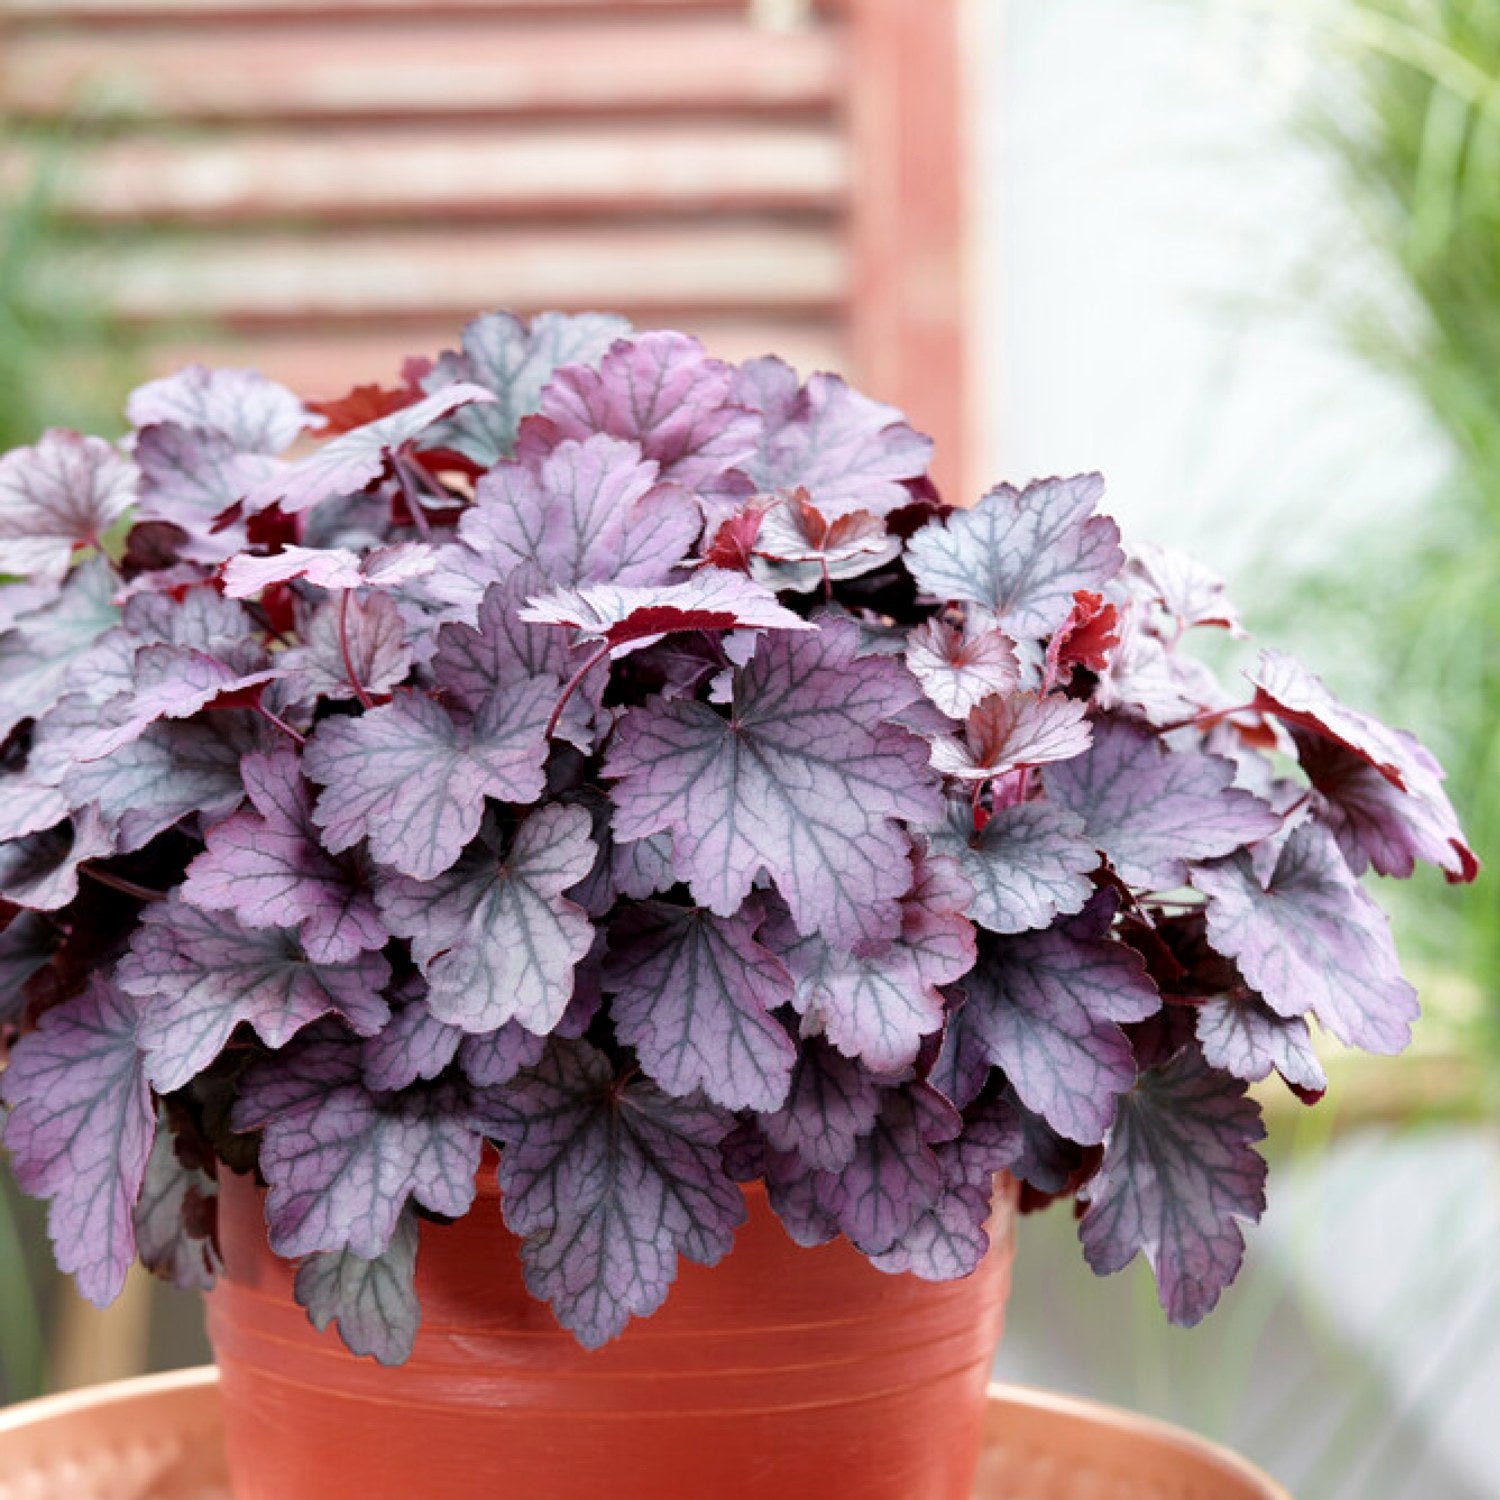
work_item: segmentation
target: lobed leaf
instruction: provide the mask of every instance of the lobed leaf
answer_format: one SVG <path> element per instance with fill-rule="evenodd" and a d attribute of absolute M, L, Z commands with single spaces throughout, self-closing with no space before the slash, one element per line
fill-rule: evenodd
<path fill-rule="evenodd" d="M 58 1266 L 74 1276 L 80 1294 L 99 1307 L 118 1297 L 136 1253 L 133 1219 L 153 1142 L 155 1115 L 137 1040 L 139 1004 L 98 976 L 83 994 L 44 1013 L 36 1029 L 16 1042 L 0 1081 L 0 1098 L 10 1109 L 3 1134 L 16 1182 L 28 1194 L 49 1199 L 48 1228 Z"/>
<path fill-rule="evenodd" d="M 376 897 L 386 922 L 395 933 L 408 938 L 429 987 L 427 1004 L 438 1019 L 472 1033 L 489 1033 L 515 1019 L 536 1035 L 545 1035 L 557 1026 L 572 994 L 574 969 L 593 943 L 593 928 L 583 910 L 562 894 L 588 875 L 595 857 L 588 813 L 581 808 L 550 804 L 534 812 L 518 827 L 502 857 L 493 837 L 484 837 L 447 872 L 424 878 L 395 878 L 381 885 Z"/>
<path fill-rule="evenodd" d="M 148 1075 L 159 1092 L 168 1093 L 185 1086 L 217 1058 L 237 1026 L 247 1024 L 272 1050 L 284 1047 L 296 1033 L 325 1015 L 338 1015 L 361 1035 L 375 1035 L 390 1017 L 389 1007 L 380 993 L 390 978 L 390 968 L 378 953 L 359 953 L 348 963 L 316 963 L 307 957 L 293 933 L 281 928 L 247 928 L 227 914 L 201 912 L 177 894 L 142 913 L 127 955 L 116 969 L 116 983 L 145 1004 L 138 1035 Z"/>
<path fill-rule="evenodd" d="M 792 978 L 776 955 L 754 939 L 763 914 L 753 901 L 727 919 L 703 910 L 647 902 L 631 908 L 612 926 L 603 983 L 615 996 L 610 1012 L 618 1038 L 635 1050 L 652 1078 L 668 1093 L 684 1098 L 700 1090 L 712 1101 L 729 1109 L 777 1110 L 787 1097 L 796 1052 L 789 1035 L 771 1013 L 794 997 Z"/>
<path fill-rule="evenodd" d="M 888 720 L 914 700 L 916 684 L 892 662 L 856 658 L 857 630 L 832 620 L 814 634 L 774 633 L 765 638 L 748 664 L 733 673 L 733 700 L 727 717 L 701 703 L 657 698 L 624 714 L 605 762 L 604 774 L 617 782 L 615 833 L 626 842 L 670 832 L 674 867 L 699 903 L 722 917 L 737 912 L 762 869 L 769 873 L 803 933 L 819 932 L 843 948 L 891 937 L 899 926 L 898 899 L 909 885 L 908 839 L 896 820 L 930 823 L 940 811 L 936 780 L 927 769 L 921 742 Z"/>
<path fill-rule="evenodd" d="M 127 417 L 136 429 L 167 423 L 183 428 L 205 430 L 225 436 L 237 451 L 248 454 L 279 454 L 288 447 L 305 427 L 312 425 L 306 407 L 292 392 L 252 370 L 214 369 L 196 363 L 135 389 L 126 402 Z"/>
<path fill-rule="evenodd" d="M 438 424 L 432 435 L 437 446 L 454 450 L 487 469 L 513 453 L 520 420 L 539 410 L 543 391 L 557 369 L 567 366 L 593 364 L 617 341 L 630 335 L 630 326 L 624 319 L 595 313 L 576 315 L 541 313 L 527 323 L 506 312 L 490 312 L 473 320 L 464 328 L 460 353 L 444 355 L 423 382 L 425 390 L 436 391 L 456 382 L 476 383 L 492 393 L 494 401 L 457 410 Z"/>
<path fill-rule="evenodd" d="M 135 464 L 102 439 L 62 429 L 49 429 L 34 446 L 17 448 L 0 457 L 0 574 L 62 579 L 68 571 L 76 548 L 102 549 L 102 539 L 126 513 L 135 499 L 139 475 Z"/>
<path fill-rule="evenodd" d="M 1242 852 L 1193 870 L 1192 883 L 1208 897 L 1207 919 L 1209 939 L 1217 950 L 1235 961 L 1245 978 L 1278 1015 L 1289 1018 L 1311 1011 L 1341 1042 L 1377 1053 L 1396 1053 L 1407 1043 L 1418 1008 L 1415 991 L 1400 977 L 1399 962 L 1386 919 L 1349 871 L 1331 834 L 1311 822 L 1296 829 L 1283 846 L 1269 879 L 1262 883 L 1248 854 Z"/>
<path fill-rule="evenodd" d="M 804 488 L 812 504 L 831 519 L 866 510 L 880 517 L 911 501 L 905 484 L 926 474 L 933 452 L 932 440 L 913 431 L 899 411 L 856 392 L 834 374 L 815 374 L 801 387 L 793 369 L 771 355 L 742 365 L 733 388 L 733 399 L 760 414 L 762 421 L 754 452 L 742 466 L 762 494 Z"/>
<path fill-rule="evenodd" d="M 1111 581 L 1124 562 L 1115 522 L 1092 513 L 1104 490 L 1102 477 L 1092 474 L 1036 482 L 1019 491 L 1006 484 L 991 491 L 973 508 L 928 524 L 907 545 L 908 566 L 920 589 L 938 600 L 965 601 L 982 606 L 1014 637 L 1051 635 L 1069 616 L 1078 589 L 1099 589 Z"/>
<path fill-rule="evenodd" d="M 1079 1228 L 1088 1263 L 1100 1275 L 1120 1270 L 1142 1251 L 1155 1274 L 1162 1304 L 1173 1322 L 1188 1327 L 1205 1317 L 1240 1267 L 1244 1246 L 1240 1222 L 1257 1220 L 1264 1209 L 1265 1163 L 1252 1147 L 1265 1133 L 1256 1104 L 1245 1096 L 1245 1084 L 1209 1068 L 1196 1050 L 1189 1046 L 1161 1065 L 1147 1069 L 1121 1104 L 1098 1174 L 1084 1191 L 1088 1206 Z"/>
<path fill-rule="evenodd" d="M 451 867 L 478 830 L 487 796 L 522 804 L 535 801 L 543 791 L 544 727 L 554 694 L 548 679 L 533 679 L 486 699 L 469 722 L 459 722 L 423 694 L 407 693 L 356 718 L 324 719 L 308 743 L 303 762 L 306 777 L 324 787 L 312 812 L 329 852 L 340 853 L 366 838 L 373 857 L 416 881 L 430 881 Z"/>
<path fill-rule="evenodd" d="M 927 836 L 932 852 L 955 859 L 974 892 L 965 909 L 973 921 L 995 933 L 1010 934 L 1047 927 L 1057 915 L 1072 915 L 1082 910 L 1094 889 L 1090 876 L 1100 862 L 1093 843 L 1085 837 L 1082 818 L 1049 802 L 1022 803 L 999 809 L 977 831 L 968 802 L 950 802 L 947 819 Z"/>
<path fill-rule="evenodd" d="M 298 1268 L 294 1284 L 294 1299 L 307 1310 L 310 1322 L 321 1332 L 336 1323 L 342 1342 L 356 1355 L 373 1357 L 384 1366 L 402 1365 L 411 1355 L 422 1315 L 414 1286 L 418 1243 L 418 1220 L 409 1208 L 399 1215 L 388 1245 L 379 1255 L 367 1259 L 348 1249 L 316 1253 L 306 1258 Z"/>
<path fill-rule="evenodd" d="M 188 865 L 181 890 L 183 901 L 205 910 L 232 913 L 248 927 L 294 929 L 311 959 L 324 963 L 349 963 L 362 953 L 382 949 L 389 938 L 375 905 L 368 872 L 356 858 L 330 856 L 318 842 L 312 818 L 312 795 L 301 773 L 300 759 L 289 750 L 247 755 L 241 763 L 241 772 L 252 806 L 207 829 L 205 850 Z"/>
<path fill-rule="evenodd" d="M 974 971 L 965 978 L 964 1019 L 990 1063 L 1003 1069 L 1022 1102 L 1063 1135 L 1084 1145 L 1102 1141 L 1108 1131 L 1119 1097 L 1136 1082 L 1135 1058 L 1121 1024 L 1143 1020 L 1160 1009 L 1161 1000 L 1138 954 L 1099 933 L 1087 914 L 1044 931 L 983 941 Z"/>
<path fill-rule="evenodd" d="M 1187 881 L 1189 861 L 1212 859 L 1279 832 L 1283 819 L 1258 798 L 1233 786 L 1236 768 L 1229 760 L 1197 750 L 1169 751 L 1154 733 L 1124 719 L 1107 717 L 1094 720 L 1094 742 L 1087 755 L 1048 768 L 1045 785 L 1050 799 L 1083 820 L 1086 836 L 1106 855 L 1122 880 L 1148 888 L 1172 889 Z"/>
<path fill-rule="evenodd" d="M 730 1116 L 696 1099 L 676 1100 L 642 1078 L 619 1079 L 604 1055 L 585 1042 L 552 1040 L 540 1064 L 521 1073 L 503 1093 L 486 1098 L 488 1130 L 502 1142 L 499 1178 L 505 1223 L 524 1238 L 522 1261 L 527 1286 L 587 1348 L 596 1348 L 619 1334 L 632 1316 L 645 1316 L 661 1305 L 675 1276 L 678 1255 L 713 1266 L 726 1254 L 745 1211 L 740 1191 L 725 1173 L 719 1147 L 729 1128 Z"/>

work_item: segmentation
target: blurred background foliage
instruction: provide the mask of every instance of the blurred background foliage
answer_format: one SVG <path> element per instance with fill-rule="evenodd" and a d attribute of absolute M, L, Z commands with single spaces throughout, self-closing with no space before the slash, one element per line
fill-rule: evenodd
<path fill-rule="evenodd" d="M 1473 1015 L 1492 1061 L 1500 1066 L 1500 883 L 1492 875 L 1500 856 L 1500 5 L 1493 0 L 1337 0 L 1312 7 L 1311 45 L 1321 65 L 1310 77 L 1301 119 L 1310 141 L 1335 167 L 1361 247 L 1380 274 L 1360 281 L 1367 295 L 1342 288 L 1332 306 L 1354 350 L 1409 388 L 1451 447 L 1449 471 L 1403 527 L 1367 527 L 1350 552 L 1283 606 L 1305 639 L 1326 634 L 1349 640 L 1374 667 L 1375 711 L 1425 727 L 1449 772 L 1451 793 L 1491 877 L 1454 891 L 1429 871 L 1403 896 L 1405 937 L 1439 974 L 1469 977 L 1482 998 Z"/>

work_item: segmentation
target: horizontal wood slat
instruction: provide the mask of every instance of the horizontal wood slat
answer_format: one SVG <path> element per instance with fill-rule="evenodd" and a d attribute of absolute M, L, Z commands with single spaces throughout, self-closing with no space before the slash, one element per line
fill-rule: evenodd
<path fill-rule="evenodd" d="M 334 15 L 393 15 L 492 14 L 513 18 L 566 16 L 570 19 L 620 13 L 730 13 L 753 20 L 773 8 L 755 0 L 5 0 L 10 17 L 32 23 L 80 20 L 137 22 L 169 20 L 193 23 L 218 19 L 272 16 L 286 21 Z M 818 0 L 819 8 L 830 9 L 838 0 Z"/>
<path fill-rule="evenodd" d="M 311 235 L 151 237 L 57 253 L 45 271 L 69 288 L 92 287 L 124 318 L 145 321 L 210 318 L 232 323 L 374 316 L 465 315 L 478 307 L 505 306 L 524 311 L 580 303 L 629 311 L 658 308 L 820 311 L 838 306 L 846 284 L 845 255 L 835 235 L 809 228 L 687 224 L 666 229 L 654 227 L 500 229 L 364 233 L 330 230 Z"/>
<path fill-rule="evenodd" d="M 656 111 L 806 111 L 831 107 L 840 89 L 840 52 L 826 27 L 786 34 L 748 28 L 741 18 L 708 16 L 519 26 L 449 19 L 394 28 L 387 23 L 321 23 L 289 28 L 248 25 L 231 29 L 12 31 L 0 67 L 0 97 L 14 116 L 55 117 L 77 110 L 158 120 L 304 120 L 591 115 Z"/>
<path fill-rule="evenodd" d="M 849 172 L 842 138 L 825 128 L 752 122 L 688 125 L 678 122 L 521 129 L 512 126 L 355 129 L 217 132 L 205 137 L 140 137 L 88 147 L 64 162 L 51 202 L 65 215 L 89 221 L 270 219 L 303 216 L 334 220 L 415 214 L 449 216 L 739 211 L 750 209 L 810 211 L 838 207 Z M 17 147 L 0 162 L 0 184 L 26 182 L 31 158 Z"/>
<path fill-rule="evenodd" d="M 356 383 L 395 383 L 404 357 L 415 354 L 433 355 L 457 345 L 462 319 L 439 322 L 420 322 L 395 328 L 367 327 L 340 329 L 336 340 L 314 332 L 264 330 L 235 337 L 220 335 L 194 340 L 166 340 L 149 349 L 151 371 L 163 374 L 190 361 L 256 368 L 310 397 L 336 395 Z M 719 357 L 738 361 L 774 351 L 803 371 L 847 369 L 848 353 L 838 324 L 827 320 L 732 322 L 685 310 L 680 313 L 666 311 L 648 322 L 691 330 Z"/>

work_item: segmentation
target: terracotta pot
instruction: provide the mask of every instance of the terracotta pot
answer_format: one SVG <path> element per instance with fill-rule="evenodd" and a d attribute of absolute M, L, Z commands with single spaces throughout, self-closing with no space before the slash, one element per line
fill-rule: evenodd
<path fill-rule="evenodd" d="M 1012 1195 L 998 1196 L 993 1251 L 979 1271 L 962 1281 L 938 1284 L 878 1272 L 844 1242 L 806 1251 L 789 1240 L 758 1187 L 746 1190 L 748 1217 L 729 1256 L 712 1270 L 685 1263 L 663 1309 L 599 1351 L 584 1352 L 523 1287 L 516 1239 L 503 1227 L 491 1178 L 471 1214 L 452 1226 L 423 1225 L 417 1277 L 425 1317 L 411 1361 L 392 1370 L 349 1356 L 332 1333 L 317 1335 L 291 1297 L 292 1272 L 267 1249 L 256 1187 L 226 1174 L 219 1201 L 226 1273 L 208 1299 L 208 1326 L 221 1373 L 226 1441 L 236 1500 L 491 1500 L 496 1494 L 550 1500 L 968 1500 L 984 1419 L 985 1388 L 1010 1280 Z"/>

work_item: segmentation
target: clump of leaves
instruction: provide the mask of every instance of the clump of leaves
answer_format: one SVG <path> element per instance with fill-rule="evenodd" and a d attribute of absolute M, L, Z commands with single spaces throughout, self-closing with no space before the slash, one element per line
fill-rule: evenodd
<path fill-rule="evenodd" d="M 498 1149 L 501 1212 L 521 1239 L 527 1284 L 590 1347 L 663 1302 L 681 1256 L 709 1265 L 729 1251 L 752 1178 L 801 1244 L 845 1236 L 883 1270 L 951 1279 L 982 1259 L 993 1174 L 1015 1173 L 1034 1202 L 1075 1195 L 1085 1255 L 1103 1273 L 1146 1254 L 1170 1317 L 1191 1324 L 1213 1307 L 1263 1206 L 1262 1124 L 1246 1085 L 1275 1071 L 1308 1102 L 1324 1089 L 1308 1021 L 1355 1047 L 1399 1051 L 1417 1008 L 1362 872 L 1404 876 L 1422 859 L 1465 881 L 1477 873 L 1429 755 L 1413 740 L 1341 705 L 1295 660 L 1267 651 L 1244 694 L 1227 694 L 1180 644 L 1195 628 L 1239 628 L 1215 578 L 1188 559 L 1146 548 L 1127 561 L 1095 475 L 995 489 L 966 511 L 942 504 L 927 478 L 931 446 L 887 406 L 770 358 L 731 368 L 677 333 L 632 334 L 614 318 L 489 315 L 468 326 L 461 351 L 407 367 L 404 384 L 315 407 L 253 373 L 194 368 L 136 391 L 123 445 L 58 431 L 0 460 L 0 572 L 26 575 L 1 591 L 0 1024 L 8 1041 L 6 1142 L 21 1186 L 48 1199 L 59 1261 L 95 1301 L 114 1296 L 134 1255 L 189 1285 L 212 1275 L 215 1173 L 258 1168 L 273 1249 L 300 1262 L 296 1294 L 357 1351 L 399 1361 L 414 1338 L 418 1219 L 470 1212 L 485 1142 Z"/>

